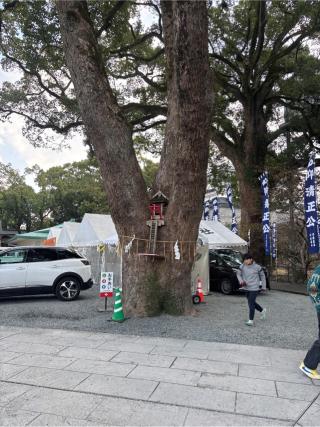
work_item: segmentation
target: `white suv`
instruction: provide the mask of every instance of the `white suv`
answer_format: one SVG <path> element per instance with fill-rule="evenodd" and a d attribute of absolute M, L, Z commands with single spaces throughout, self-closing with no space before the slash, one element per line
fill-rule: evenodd
<path fill-rule="evenodd" d="M 71 301 L 77 298 L 82 290 L 91 288 L 93 284 L 90 264 L 89 261 L 76 252 L 72 250 L 60 247 L 40 247 L 32 246 L 30 247 L 16 247 L 0 252 L 0 297 L 24 295 L 54 294 L 60 299 L 64 301 Z"/>

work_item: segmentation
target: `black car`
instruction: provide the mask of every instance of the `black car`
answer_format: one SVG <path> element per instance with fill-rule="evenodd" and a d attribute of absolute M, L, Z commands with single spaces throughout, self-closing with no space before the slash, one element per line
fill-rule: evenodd
<path fill-rule="evenodd" d="M 237 272 L 242 262 L 242 255 L 240 252 L 229 249 L 218 249 L 209 251 L 210 285 L 210 291 L 220 291 L 225 294 L 230 294 L 239 290 L 239 282 L 237 278 Z M 266 283 L 268 290 L 270 287 L 268 272 L 266 268 L 262 266 L 266 277 Z"/>

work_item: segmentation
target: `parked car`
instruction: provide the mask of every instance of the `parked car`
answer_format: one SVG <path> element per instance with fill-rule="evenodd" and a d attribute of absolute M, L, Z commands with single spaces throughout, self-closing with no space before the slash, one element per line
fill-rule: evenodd
<path fill-rule="evenodd" d="M 8 249 L 10 249 L 10 247 L 1 247 L 0 245 L 0 253 Z"/>
<path fill-rule="evenodd" d="M 210 291 L 220 291 L 225 294 L 229 294 L 241 290 L 237 276 L 237 272 L 242 262 L 242 255 L 240 252 L 229 249 L 218 249 L 214 250 L 210 250 L 209 253 L 210 285 Z M 266 277 L 266 284 L 268 289 L 270 289 L 269 275 L 267 270 L 263 265 L 262 267 Z"/>
<path fill-rule="evenodd" d="M 75 251 L 69 249 L 58 247 L 32 247 L 17 247 L 4 250 L 0 252 L 0 297 L 47 294 L 55 294 L 60 300 L 67 301 L 75 300 L 79 295 L 81 291 L 91 288 L 93 284 L 90 262 Z"/>

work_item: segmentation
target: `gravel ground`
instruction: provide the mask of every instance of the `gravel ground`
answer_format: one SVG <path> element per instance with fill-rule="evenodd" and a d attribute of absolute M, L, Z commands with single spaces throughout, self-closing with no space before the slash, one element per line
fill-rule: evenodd
<path fill-rule="evenodd" d="M 246 298 L 243 294 L 225 296 L 219 293 L 214 293 L 206 297 L 206 303 L 196 306 L 196 314 L 192 316 L 176 317 L 165 315 L 152 318 L 127 319 L 123 324 L 110 321 L 112 313 L 111 306 L 106 313 L 98 310 L 104 308 L 104 302 L 98 296 L 98 290 L 96 286 L 90 290 L 83 292 L 77 301 L 69 302 L 62 302 L 52 297 L 23 298 L 0 301 L 0 325 L 11 326 L 85 330 L 87 331 L 156 336 L 202 340 L 298 349 L 308 349 L 317 335 L 316 315 L 312 305 L 307 296 L 275 291 L 268 292 L 258 297 L 258 302 L 268 310 L 267 318 L 264 322 L 256 316 L 255 326 L 250 328 L 244 324 L 248 314 Z"/>

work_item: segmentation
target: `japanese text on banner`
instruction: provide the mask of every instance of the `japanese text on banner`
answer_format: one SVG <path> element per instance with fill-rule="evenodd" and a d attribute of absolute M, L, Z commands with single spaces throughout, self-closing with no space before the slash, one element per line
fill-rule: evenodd
<path fill-rule="evenodd" d="M 263 234 L 265 253 L 266 257 L 270 255 L 270 222 L 269 199 L 269 193 L 268 176 L 266 171 L 260 175 L 259 179 L 261 187 L 262 199 L 262 224 Z"/>
<path fill-rule="evenodd" d="M 316 189 L 314 167 L 314 155 L 311 155 L 309 159 L 305 181 L 304 194 L 304 203 L 305 215 L 306 227 L 308 243 L 308 251 L 310 254 L 319 252 L 319 238 L 318 217 L 317 210 Z"/>

